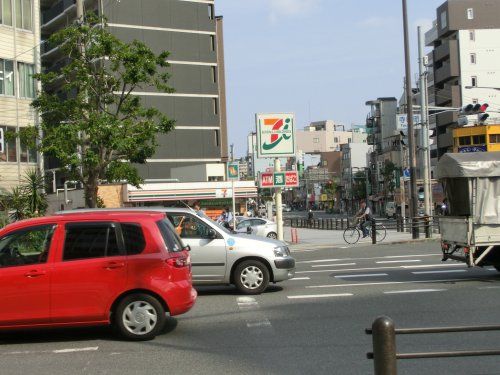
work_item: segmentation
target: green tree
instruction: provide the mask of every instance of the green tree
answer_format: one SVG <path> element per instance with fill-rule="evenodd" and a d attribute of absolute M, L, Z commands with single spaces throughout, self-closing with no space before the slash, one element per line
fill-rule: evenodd
<path fill-rule="evenodd" d="M 26 210 L 29 216 L 40 216 L 44 215 L 48 206 L 46 196 L 43 192 L 45 187 L 44 180 L 43 176 L 38 173 L 35 169 L 31 169 L 26 172 L 24 177 L 21 182 L 20 189 L 26 200 Z"/>
<path fill-rule="evenodd" d="M 8 216 L 10 221 L 15 221 L 22 220 L 29 217 L 27 210 L 27 200 L 20 187 L 13 187 L 11 191 L 5 194 L 1 198 L 1 204 L 4 211 L 8 212 Z"/>
<path fill-rule="evenodd" d="M 352 192 L 352 197 L 357 200 L 364 199 L 366 198 L 366 179 L 365 172 L 361 171 L 357 171 L 353 176 L 352 187 L 351 194 Z"/>
<path fill-rule="evenodd" d="M 83 183 L 86 207 L 96 207 L 98 200 L 97 189 L 100 181 L 126 181 L 138 187 L 142 181 L 132 163 L 145 163 L 154 153 L 158 145 L 156 138 L 157 133 L 167 133 L 173 129 L 174 121 L 170 120 L 157 109 L 144 106 L 140 96 L 134 95 L 134 91 L 148 91 L 152 89 L 167 93 L 174 91 L 166 84 L 170 75 L 166 72 L 168 52 L 163 52 L 157 55 L 140 40 L 125 44 L 109 32 L 104 21 L 89 12 L 83 22 L 75 23 L 56 33 L 48 40 L 52 44 L 57 45 L 68 58 L 68 63 L 58 71 L 46 72 L 35 76 L 45 89 L 31 104 L 42 113 L 42 136 L 39 149 L 45 154 L 58 160 L 68 179 Z M 24 139 L 33 139 L 38 133 L 33 127 L 24 132 Z"/>
<path fill-rule="evenodd" d="M 395 177 L 395 172 L 397 168 L 393 162 L 389 160 L 385 160 L 383 169 L 381 173 L 383 177 L 384 189 L 384 200 L 387 200 L 387 197 L 393 197 L 396 186 Z"/>

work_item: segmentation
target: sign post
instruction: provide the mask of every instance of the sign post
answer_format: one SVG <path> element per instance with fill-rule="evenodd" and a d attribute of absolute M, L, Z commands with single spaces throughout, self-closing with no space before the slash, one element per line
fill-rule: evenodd
<path fill-rule="evenodd" d="M 236 196 L 235 185 L 235 181 L 239 180 L 239 163 L 233 162 L 227 164 L 227 177 L 230 181 L 231 179 L 232 191 L 232 210 L 233 226 L 233 230 L 236 230 L 236 220 L 235 211 L 236 203 L 235 205 Z"/>
<path fill-rule="evenodd" d="M 269 114 L 256 114 L 257 142 L 257 154 L 258 158 L 275 158 L 274 167 L 274 174 L 272 174 L 272 184 L 275 189 L 276 223 L 277 223 L 277 236 L 279 240 L 283 240 L 282 200 L 282 187 L 286 185 L 286 174 L 281 171 L 281 166 L 280 157 L 294 157 L 296 152 L 295 139 L 294 115 L 290 113 L 273 113 Z"/>

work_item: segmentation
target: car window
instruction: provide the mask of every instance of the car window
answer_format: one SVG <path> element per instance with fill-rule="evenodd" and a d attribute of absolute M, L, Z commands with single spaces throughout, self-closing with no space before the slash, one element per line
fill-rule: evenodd
<path fill-rule="evenodd" d="M 133 255 L 142 253 L 144 249 L 146 244 L 142 228 L 140 224 L 132 223 L 126 223 L 121 225 L 123 235 L 125 248 L 127 255 Z"/>
<path fill-rule="evenodd" d="M 175 230 L 170 221 L 166 219 L 163 219 L 159 221 L 158 220 L 157 224 L 165 244 L 168 250 L 172 252 L 178 252 L 182 250 L 184 246 L 179 237 L 176 235 Z"/>
<path fill-rule="evenodd" d="M 46 225 L 44 226 L 39 226 L 14 232 L 7 235 L 0 239 L 0 267 L 18 266 L 32 264 L 37 264 L 46 263 L 51 242 L 56 225 Z"/>
<path fill-rule="evenodd" d="M 257 219 L 253 219 L 252 221 L 252 225 L 255 226 L 260 225 L 264 225 L 267 223 L 263 220 Z"/>
<path fill-rule="evenodd" d="M 197 218 L 188 214 L 168 214 L 175 228 L 177 234 L 179 234 L 181 238 L 191 239 L 200 238 L 210 238 L 209 233 L 210 227 Z"/>
<path fill-rule="evenodd" d="M 96 258 L 121 255 L 117 240 L 115 227 L 109 223 L 87 223 L 83 224 L 67 224 L 65 230 L 65 239 L 63 257 L 64 261 L 81 259 Z"/>
<path fill-rule="evenodd" d="M 241 221 L 237 226 L 237 229 L 240 229 L 245 228 L 251 225 L 251 220 L 243 220 L 245 221 Z"/>

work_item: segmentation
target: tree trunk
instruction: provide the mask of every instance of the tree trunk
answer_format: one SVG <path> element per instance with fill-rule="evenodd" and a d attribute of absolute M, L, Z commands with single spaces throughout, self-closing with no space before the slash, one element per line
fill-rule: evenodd
<path fill-rule="evenodd" d="M 95 208 L 97 207 L 98 187 L 97 179 L 93 179 L 93 181 L 88 181 L 84 188 L 85 206 L 87 208 Z"/>

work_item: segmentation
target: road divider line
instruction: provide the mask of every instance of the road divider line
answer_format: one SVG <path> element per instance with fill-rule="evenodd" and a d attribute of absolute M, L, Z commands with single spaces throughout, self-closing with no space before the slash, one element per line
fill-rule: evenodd
<path fill-rule="evenodd" d="M 414 289 L 412 290 L 406 290 L 388 291 L 384 292 L 384 294 L 397 294 L 416 293 L 437 292 L 442 291 L 446 291 L 446 289 Z"/>
<path fill-rule="evenodd" d="M 442 270 L 440 271 L 415 271 L 411 273 L 414 274 L 434 274 L 451 273 L 456 273 L 467 272 L 467 270 Z"/>
<path fill-rule="evenodd" d="M 383 264 L 400 263 L 411 263 L 422 262 L 422 260 L 394 260 L 390 261 L 377 261 L 376 264 Z"/>
<path fill-rule="evenodd" d="M 258 321 L 247 322 L 247 326 L 248 328 L 265 327 L 269 327 L 271 326 L 271 322 L 266 318 L 263 319 Z"/>
<path fill-rule="evenodd" d="M 322 288 L 333 288 L 346 287 L 369 286 L 391 285 L 402 284 L 430 283 L 445 282 L 473 281 L 479 281 L 477 280 L 486 281 L 493 281 L 488 279 L 474 278 L 469 278 L 465 279 L 442 279 L 426 280 L 404 281 L 379 282 L 363 283 L 339 284 L 320 285 L 306 286 L 305 288 L 309 289 Z"/>
<path fill-rule="evenodd" d="M 68 353 L 79 352 L 96 351 L 100 348 L 98 347 L 86 347 L 84 348 L 72 348 L 64 349 L 54 350 L 51 352 L 57 354 Z"/>
<path fill-rule="evenodd" d="M 375 274 L 362 274 L 344 275 L 340 275 L 334 277 L 336 278 L 348 278 L 367 277 L 373 277 L 388 276 L 388 274 L 386 273 L 379 273 Z"/>
<path fill-rule="evenodd" d="M 310 266 L 313 268 L 322 267 L 330 267 L 337 266 L 335 267 L 342 266 L 347 266 L 356 265 L 356 263 L 343 263 L 339 264 L 335 264 L 319 265 L 314 265 Z"/>
<path fill-rule="evenodd" d="M 327 294 L 307 295 L 301 295 L 291 296 L 287 296 L 288 299 L 302 299 L 321 298 L 340 297 L 354 296 L 353 295 L 352 293 L 342 293 L 340 294 Z"/>
<path fill-rule="evenodd" d="M 485 287 L 479 287 L 477 288 L 483 290 L 490 289 L 500 289 L 500 286 L 487 286 Z"/>
<path fill-rule="evenodd" d="M 296 271 L 295 274 L 316 273 L 334 272 L 357 271 L 380 270 L 386 270 L 395 269 L 404 270 L 413 269 L 428 268 L 432 268 L 437 267 L 435 268 L 460 267 L 464 268 L 464 264 L 438 264 L 434 265 L 425 265 L 403 266 L 397 266 L 375 267 L 360 268 L 340 269 L 319 270 L 301 271 Z"/>
<path fill-rule="evenodd" d="M 295 277 L 291 279 L 288 279 L 292 281 L 306 280 L 310 280 L 310 277 Z"/>
<path fill-rule="evenodd" d="M 442 257 L 442 255 L 440 254 L 416 254 L 412 255 L 408 255 L 388 256 L 370 257 L 352 258 L 342 258 L 328 259 L 324 259 L 305 261 L 300 261 L 296 262 L 297 264 L 304 263 L 321 263 L 328 262 L 345 261 L 368 260 L 380 259 L 403 258 L 407 258 L 430 257 Z"/>

